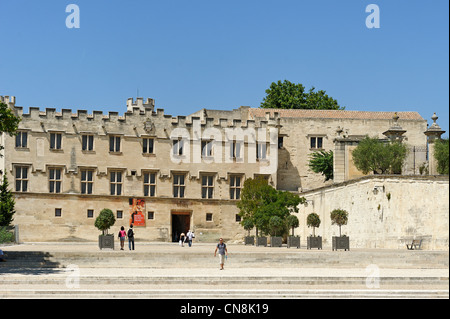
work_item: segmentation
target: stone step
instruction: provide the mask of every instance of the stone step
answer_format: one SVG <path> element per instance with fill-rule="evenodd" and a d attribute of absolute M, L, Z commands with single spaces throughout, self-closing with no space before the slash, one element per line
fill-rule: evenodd
<path fill-rule="evenodd" d="M 184 276 L 176 277 L 126 277 L 82 276 L 79 279 L 80 285 L 87 286 L 109 285 L 120 286 L 160 286 L 165 285 L 169 286 L 176 285 L 181 285 L 185 286 L 194 285 L 213 285 L 211 286 L 225 285 L 229 286 L 234 285 L 275 285 L 279 286 L 283 285 L 288 286 L 321 286 L 338 285 L 342 286 L 351 285 L 355 286 L 358 285 L 366 286 L 367 282 L 367 277 L 339 277 L 329 276 L 321 277 L 317 276 L 297 277 L 285 277 L 263 276 L 254 277 L 238 276 L 216 277 L 188 277 Z M 449 277 L 378 277 L 377 282 L 382 286 L 420 286 L 449 287 Z M 25 285 L 29 286 L 42 285 L 65 285 L 67 276 L 49 277 L 30 278 L 29 276 L 10 276 L 4 277 L 0 276 L 0 283 L 3 287 Z"/>
<path fill-rule="evenodd" d="M 182 299 L 188 297 L 192 299 L 200 298 L 204 299 L 227 298 L 245 299 L 280 298 L 312 298 L 316 299 L 323 298 L 368 298 L 372 299 L 377 298 L 394 298 L 421 299 L 425 298 L 442 299 L 448 299 L 449 295 L 448 290 L 391 290 L 369 289 L 351 289 L 339 290 L 333 289 L 321 290 L 301 289 L 297 290 L 293 289 L 275 290 L 267 289 L 263 290 L 247 289 L 188 289 L 166 290 L 160 289 L 134 290 L 83 290 L 79 289 L 41 290 L 22 290 L 0 291 L 0 298 L 4 299 L 9 298 L 71 298 L 69 299 L 80 298 L 86 299 L 105 298 L 109 299 L 116 298 L 123 298 L 170 299 Z"/>
<path fill-rule="evenodd" d="M 381 268 L 385 267 L 392 268 L 448 268 L 449 264 L 448 252 L 420 251 L 374 251 L 370 252 L 360 251 L 343 252 L 293 250 L 282 252 L 273 249 L 270 253 L 266 250 L 260 251 L 255 247 L 254 251 L 250 249 L 244 252 L 230 253 L 227 262 L 236 266 L 251 267 L 343 267 L 365 267 L 370 264 L 374 264 Z M 168 250 L 163 252 L 109 251 L 87 252 L 57 252 L 15 251 L 8 252 L 8 263 L 0 263 L 0 269 L 5 267 L 40 268 L 57 268 L 75 264 L 79 267 L 110 267 L 114 268 L 119 264 L 123 267 L 154 267 L 177 268 L 181 265 L 188 267 L 217 267 L 217 261 L 213 256 L 213 252 Z"/>

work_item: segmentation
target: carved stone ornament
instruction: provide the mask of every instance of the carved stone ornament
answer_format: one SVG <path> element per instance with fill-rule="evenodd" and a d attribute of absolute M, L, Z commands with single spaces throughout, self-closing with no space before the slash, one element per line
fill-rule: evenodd
<path fill-rule="evenodd" d="M 145 132 L 149 134 L 150 133 L 154 133 L 155 129 L 155 127 L 153 123 L 150 119 L 147 119 L 144 124 L 144 128 Z"/>

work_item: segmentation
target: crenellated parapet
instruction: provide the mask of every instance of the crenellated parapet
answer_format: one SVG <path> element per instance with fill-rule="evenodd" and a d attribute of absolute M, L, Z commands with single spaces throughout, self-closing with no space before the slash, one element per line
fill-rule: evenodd
<path fill-rule="evenodd" d="M 188 116 L 173 116 L 165 113 L 163 108 L 154 109 L 154 100 L 149 98 L 144 102 L 143 98 L 138 98 L 134 102 L 132 98 L 127 100 L 127 111 L 120 115 L 118 111 L 105 113 L 97 110 L 90 112 L 86 110 L 79 110 L 48 108 L 42 110 L 38 107 L 29 107 L 28 112 L 24 112 L 24 108 L 20 106 L 15 106 L 15 97 L 1 96 L 1 101 L 7 102 L 17 116 L 22 118 L 19 129 L 29 130 L 38 132 L 59 131 L 69 134 L 90 133 L 99 135 L 120 134 L 131 136 L 152 135 L 162 138 L 168 138 L 173 129 L 184 128 L 192 132 L 194 125 L 199 125 L 200 129 L 215 128 L 220 130 L 231 129 L 267 129 L 271 127 L 280 128 L 280 118 L 277 112 L 273 113 L 267 112 L 264 117 L 251 119 L 245 117 L 241 109 L 219 112 L 202 112 L 198 117 L 196 113 Z M 152 125 L 155 129 L 149 130 Z"/>

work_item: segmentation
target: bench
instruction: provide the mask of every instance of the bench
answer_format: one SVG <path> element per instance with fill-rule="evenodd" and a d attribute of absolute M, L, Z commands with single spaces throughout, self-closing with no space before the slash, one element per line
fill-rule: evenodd
<path fill-rule="evenodd" d="M 406 244 L 408 250 L 420 250 L 421 248 L 422 243 L 422 239 L 415 239 L 417 240 L 413 240 L 411 244 Z"/>

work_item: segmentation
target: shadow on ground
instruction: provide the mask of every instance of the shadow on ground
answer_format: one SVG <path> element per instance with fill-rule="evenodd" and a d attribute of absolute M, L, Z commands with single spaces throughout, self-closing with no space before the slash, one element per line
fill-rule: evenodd
<path fill-rule="evenodd" d="M 49 274 L 58 273 L 64 271 L 61 264 L 52 260 L 52 255 L 48 252 L 35 251 L 31 251 L 9 252 L 5 251 L 6 257 L 6 261 L 0 263 L 0 275 L 5 274 L 13 274 L 36 275 Z"/>

